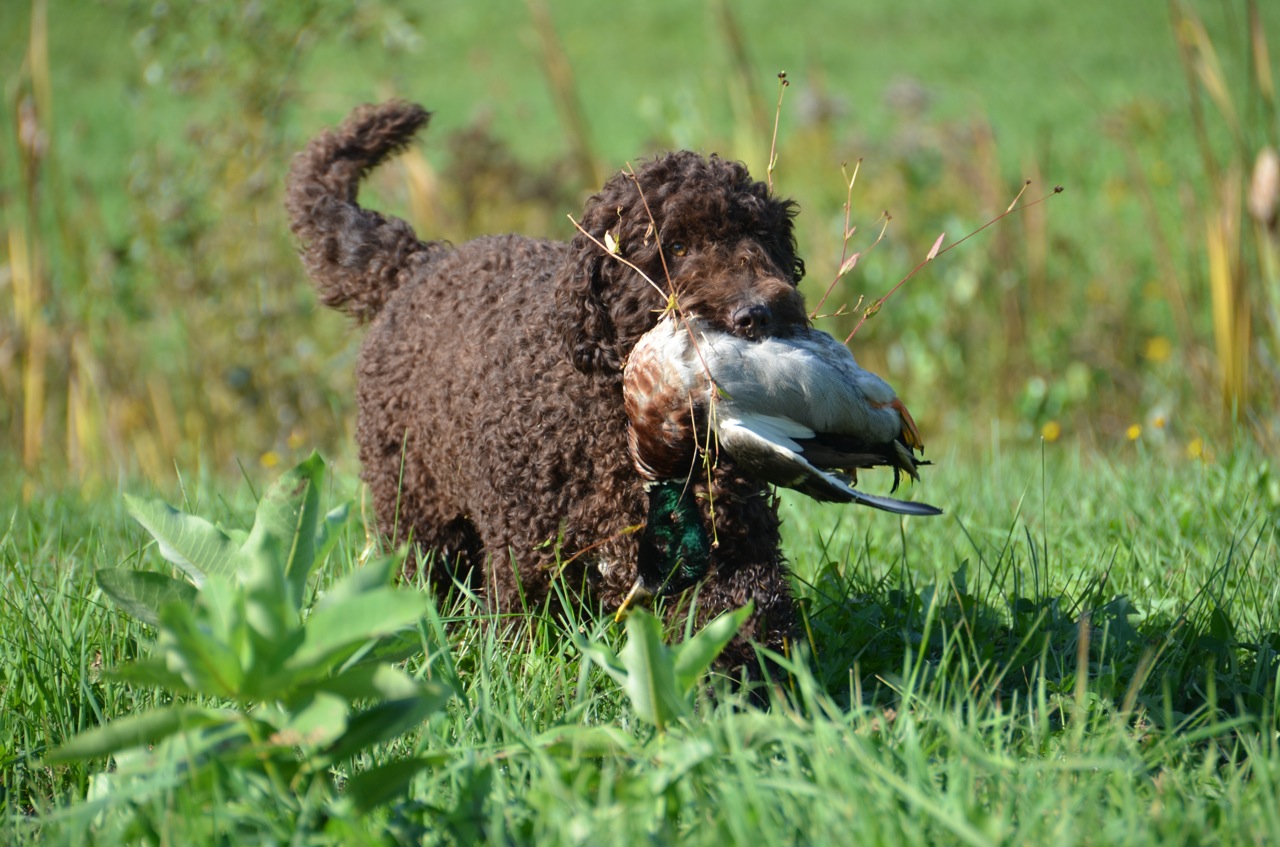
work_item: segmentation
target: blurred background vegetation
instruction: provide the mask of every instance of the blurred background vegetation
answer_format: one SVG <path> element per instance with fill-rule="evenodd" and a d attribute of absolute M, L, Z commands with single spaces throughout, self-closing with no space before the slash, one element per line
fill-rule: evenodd
<path fill-rule="evenodd" d="M 410 219 L 424 237 L 458 240 L 502 230 L 566 239 L 584 198 L 623 163 L 666 148 L 687 147 L 741 159 L 765 178 L 779 70 L 788 73 L 774 186 L 802 204 L 799 237 L 815 305 L 840 266 L 846 187 L 840 167 L 862 160 L 852 197 L 853 251 L 872 244 L 888 209 L 887 235 L 834 289 L 820 326 L 846 336 L 864 307 L 918 265 L 942 231 L 949 244 L 1003 211 L 1029 178 L 1023 205 L 1062 184 L 1064 193 L 1009 217 L 926 267 L 859 331 L 852 345 L 863 364 L 886 375 L 909 402 L 932 448 L 956 452 L 978 443 L 1060 441 L 1121 456 L 1140 440 L 1150 456 L 1208 458 L 1242 436 L 1274 449 L 1280 436 L 1280 263 L 1277 259 L 1277 113 L 1269 35 L 1280 26 L 1280 5 L 1237 0 L 1156 3 L 923 0 L 908 7 L 838 0 L 800 4 L 667 0 L 621 5 L 580 0 L 509 2 L 173 2 L 0 0 L 4 91 L 0 138 L 0 466 L 22 471 L 29 485 L 64 477 L 90 484 L 123 476 L 170 477 L 175 463 L 219 473 L 288 461 L 315 446 L 352 464 L 353 365 L 360 333 L 316 303 L 289 236 L 281 194 L 292 153 L 359 103 L 399 95 L 437 111 L 422 144 L 373 176 L 364 201 Z"/>

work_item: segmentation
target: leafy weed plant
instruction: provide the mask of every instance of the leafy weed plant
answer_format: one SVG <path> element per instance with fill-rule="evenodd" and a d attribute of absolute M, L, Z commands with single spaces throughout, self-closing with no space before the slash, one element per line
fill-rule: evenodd
<path fill-rule="evenodd" d="M 174 701 L 114 720 L 72 738 L 45 757 L 47 764 L 112 756 L 115 769 L 92 777 L 88 804 L 66 813 L 78 817 L 95 814 L 103 807 L 165 791 L 193 791 L 214 797 L 226 790 L 227 773 L 237 773 L 237 783 L 297 816 L 299 827 L 321 812 L 330 795 L 331 767 L 419 725 L 452 695 L 441 682 L 416 679 L 388 662 L 418 651 L 420 639 L 401 637 L 426 614 L 425 594 L 388 586 L 400 558 L 382 557 L 340 579 L 312 604 L 308 602 L 310 577 L 338 540 L 348 505 L 321 516 L 318 503 L 324 465 L 315 453 L 264 493 L 251 531 L 228 531 L 160 503 L 126 498 L 130 513 L 155 537 L 162 553 L 186 578 L 133 569 L 100 569 L 96 578 L 104 592 L 135 617 L 155 628 L 157 636 L 149 655 L 110 673 L 117 681 L 165 690 Z M 125 832 L 139 823 L 125 815 Z"/>

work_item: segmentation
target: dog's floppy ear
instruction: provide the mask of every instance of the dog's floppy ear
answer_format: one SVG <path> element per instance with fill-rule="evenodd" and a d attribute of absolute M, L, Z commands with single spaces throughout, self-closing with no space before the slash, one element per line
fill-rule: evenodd
<path fill-rule="evenodd" d="M 638 170 L 618 172 L 587 202 L 579 230 L 570 245 L 570 253 L 555 282 L 568 353 L 576 369 L 589 373 L 621 373 L 624 358 L 639 337 L 655 325 L 665 299 L 660 288 L 663 271 L 659 249 L 659 232 L 662 228 L 650 212 L 658 214 L 666 198 L 680 189 L 681 181 L 675 177 L 679 170 L 702 161 L 696 154 L 685 152 L 661 156 L 643 163 Z"/>
<path fill-rule="evenodd" d="M 556 279 L 556 300 L 561 316 L 566 350 L 574 367 L 586 374 L 622 372 L 622 357 L 617 346 L 617 331 L 611 311 L 612 290 L 618 274 L 617 261 L 605 254 L 604 244 L 620 235 L 624 199 L 617 196 L 629 187 L 617 176 L 604 185 L 603 191 L 590 198 L 582 215 L 580 229 L 568 246 L 568 255 Z"/>
<path fill-rule="evenodd" d="M 570 254 L 556 281 L 556 294 L 563 321 L 565 343 L 571 361 L 578 370 L 588 373 L 599 372 L 620 372 L 622 365 L 616 342 L 615 330 L 605 298 L 607 289 L 611 284 L 606 262 L 611 261 L 600 247 L 580 231 L 570 243 Z M 591 223 L 588 216 L 584 228 Z"/>

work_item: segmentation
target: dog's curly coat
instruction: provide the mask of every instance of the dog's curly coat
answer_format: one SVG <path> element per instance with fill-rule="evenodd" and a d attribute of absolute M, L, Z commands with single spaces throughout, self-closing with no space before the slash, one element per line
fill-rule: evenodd
<path fill-rule="evenodd" d="M 435 572 L 439 586 L 468 575 L 496 609 L 542 604 L 558 571 L 606 608 L 617 608 L 637 579 L 637 534 L 629 530 L 645 522 L 645 484 L 630 464 L 621 383 L 624 358 L 640 336 L 655 325 L 673 290 L 683 312 L 749 338 L 784 334 L 808 322 L 796 284 L 803 271 L 793 234 L 794 203 L 776 198 L 740 164 L 683 151 L 661 155 L 614 177 L 586 204 L 579 233 L 567 244 L 511 235 L 480 238 L 457 246 L 419 240 L 407 223 L 357 206 L 357 185 L 372 168 L 408 143 L 430 116 L 417 105 L 395 102 L 358 108 L 338 129 L 321 134 L 295 159 L 288 182 L 287 207 L 305 264 L 325 303 L 369 324 L 358 364 L 358 441 L 381 532 L 397 543 L 410 538 L 453 567 Z M 693 488 L 716 541 L 708 574 L 696 593 L 699 621 L 754 600 L 755 614 L 724 657 L 730 664 L 753 666 L 748 638 L 777 650 L 796 623 L 771 491 L 721 460 L 715 468 L 694 470 Z M 600 247 L 608 232 L 624 259 L 643 270 L 663 291 Z"/>

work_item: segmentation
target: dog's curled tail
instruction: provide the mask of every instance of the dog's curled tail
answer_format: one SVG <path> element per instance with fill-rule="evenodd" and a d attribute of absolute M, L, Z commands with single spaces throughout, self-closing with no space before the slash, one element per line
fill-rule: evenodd
<path fill-rule="evenodd" d="M 420 106 L 399 100 L 357 108 L 341 125 L 318 136 L 294 159 L 287 182 L 286 203 L 293 233 L 302 241 L 301 259 L 319 291 L 321 301 L 364 322 L 372 318 L 391 294 L 424 264 L 438 246 L 421 241 L 405 221 L 362 208 L 355 202 L 360 181 L 377 165 L 406 146 L 431 115 Z"/>

